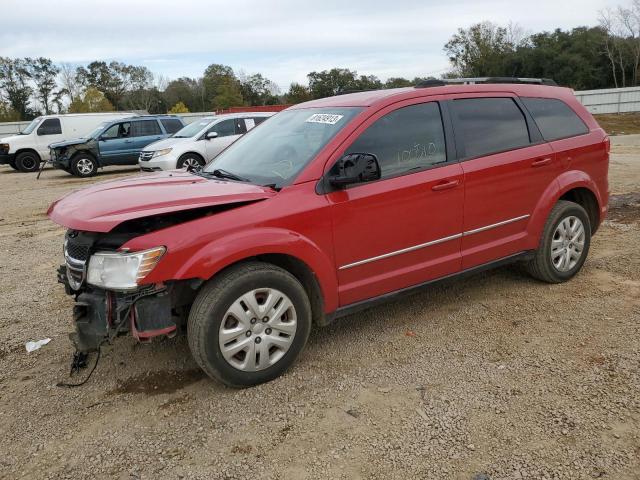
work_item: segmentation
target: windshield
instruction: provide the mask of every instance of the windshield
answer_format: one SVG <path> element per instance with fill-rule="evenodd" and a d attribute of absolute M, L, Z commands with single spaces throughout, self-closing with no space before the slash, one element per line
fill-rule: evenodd
<path fill-rule="evenodd" d="M 88 134 L 87 134 L 86 138 L 92 138 L 97 139 L 98 137 L 102 132 L 105 127 L 111 123 L 109 122 L 102 122 L 92 131 Z"/>
<path fill-rule="evenodd" d="M 212 118 L 207 118 L 192 123 L 184 127 L 173 135 L 174 138 L 190 138 L 195 136 L 202 130 L 214 121 Z"/>
<path fill-rule="evenodd" d="M 279 188 L 289 183 L 326 144 L 360 112 L 362 108 L 346 107 L 292 110 L 280 112 L 246 134 L 221 153 L 216 159 L 205 167 L 205 172 L 212 173 L 216 170 L 222 170 L 247 179 L 252 183 L 264 185 L 271 185 Z"/>
<path fill-rule="evenodd" d="M 34 119 L 33 119 L 29 125 L 23 130 L 19 133 L 26 135 L 27 135 L 34 131 L 35 129 L 40 123 L 42 121 L 42 117 L 38 117 Z"/>

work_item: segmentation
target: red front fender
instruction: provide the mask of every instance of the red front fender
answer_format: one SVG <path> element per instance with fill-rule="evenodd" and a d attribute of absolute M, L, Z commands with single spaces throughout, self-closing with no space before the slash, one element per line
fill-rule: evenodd
<path fill-rule="evenodd" d="M 305 263 L 316 276 L 322 292 L 325 312 L 332 312 L 338 308 L 337 279 L 333 260 L 319 247 L 309 239 L 289 230 L 267 227 L 232 234 L 206 243 L 197 252 L 191 252 L 186 260 L 177 264 L 170 257 L 171 251 L 145 279 L 145 283 L 155 283 L 163 281 L 196 278 L 206 280 L 230 265 L 251 257 L 269 254 L 281 254 L 293 257 Z"/>

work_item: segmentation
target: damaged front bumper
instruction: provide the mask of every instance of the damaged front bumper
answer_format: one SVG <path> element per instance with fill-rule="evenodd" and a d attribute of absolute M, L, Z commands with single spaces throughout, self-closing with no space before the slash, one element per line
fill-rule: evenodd
<path fill-rule="evenodd" d="M 76 331 L 70 334 L 70 339 L 79 352 L 89 352 L 97 350 L 99 346 L 106 342 L 111 342 L 115 337 L 129 333 L 140 342 L 149 341 L 156 336 L 174 336 L 179 325 L 186 317 L 182 308 L 177 305 L 180 291 L 185 290 L 178 284 L 142 287 L 134 292 L 115 292 L 96 288 L 76 290 L 71 286 L 66 265 L 61 265 L 58 271 L 58 281 L 64 285 L 66 294 L 74 295 L 76 299 L 73 309 L 73 318 Z"/>

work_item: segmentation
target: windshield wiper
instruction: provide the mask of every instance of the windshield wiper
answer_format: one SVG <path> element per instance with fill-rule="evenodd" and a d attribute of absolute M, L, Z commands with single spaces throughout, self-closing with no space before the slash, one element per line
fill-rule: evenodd
<path fill-rule="evenodd" d="M 236 181 L 245 182 L 252 182 L 248 179 L 240 176 L 228 171 L 221 169 L 215 169 L 211 174 L 219 178 L 228 179 Z"/>

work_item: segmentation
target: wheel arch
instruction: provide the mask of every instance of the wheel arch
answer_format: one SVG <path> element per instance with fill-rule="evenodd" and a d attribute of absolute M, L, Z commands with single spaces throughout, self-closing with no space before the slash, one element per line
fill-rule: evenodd
<path fill-rule="evenodd" d="M 301 284 L 305 290 L 310 301 L 312 313 L 312 322 L 317 325 L 326 325 L 327 321 L 324 309 L 324 301 L 321 287 L 317 278 L 311 267 L 306 263 L 293 255 L 281 253 L 268 253 L 244 258 L 228 265 L 214 275 L 218 275 L 231 268 L 241 264 L 253 261 L 259 261 L 277 266 L 294 276 Z"/>
<path fill-rule="evenodd" d="M 321 248 L 309 239 L 295 232 L 279 228 L 264 227 L 254 229 L 250 232 L 238 232 L 200 245 L 194 250 L 174 250 L 168 244 L 169 254 L 173 259 L 167 258 L 167 263 L 161 262 L 147 278 L 150 283 L 172 280 L 184 280 L 196 278 L 207 281 L 227 268 L 243 262 L 258 260 L 274 264 L 286 270 L 300 281 L 309 295 L 314 314 L 314 320 L 323 323 L 325 313 L 338 309 L 338 285 L 334 261 Z M 129 243 L 125 245 L 137 249 L 146 248 L 146 243 L 140 246 Z M 156 244 L 160 240 L 153 240 Z"/>
<path fill-rule="evenodd" d="M 603 202 L 595 182 L 584 171 L 566 171 L 550 184 L 540 198 L 531 216 L 528 228 L 531 240 L 529 247 L 533 250 L 537 249 L 539 244 L 546 221 L 554 205 L 560 200 L 568 200 L 580 204 L 587 212 L 592 223 L 591 228 L 593 234 L 598 228 L 601 220 L 600 213 Z"/>
<path fill-rule="evenodd" d="M 600 225 L 600 219 L 599 215 L 600 207 L 598 200 L 594 192 L 588 188 L 583 186 L 579 186 L 570 189 L 561 194 L 558 200 L 569 200 L 582 206 L 588 214 L 591 226 L 591 234 L 594 234 L 598 229 Z"/>
<path fill-rule="evenodd" d="M 23 148 L 19 148 L 15 153 L 15 157 L 16 157 L 22 153 L 32 153 L 36 155 L 40 160 L 41 162 L 42 158 L 41 155 L 34 149 L 29 147 L 25 147 Z"/>

